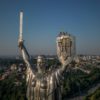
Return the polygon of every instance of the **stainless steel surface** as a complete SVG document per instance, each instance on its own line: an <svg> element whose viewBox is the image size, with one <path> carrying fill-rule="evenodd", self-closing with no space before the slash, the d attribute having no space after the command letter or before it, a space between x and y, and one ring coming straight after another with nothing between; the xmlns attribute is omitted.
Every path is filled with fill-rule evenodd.
<svg viewBox="0 0 100 100"><path fill-rule="evenodd" d="M22 24L23 14L21 11L20 16L20 31L18 43L19 43L19 48L20 48L23 59L26 64L27 68L26 75L27 75L26 79L27 85L27 99L30 100L61 100L62 98L61 84L63 80L63 72L68 72L66 71L69 65L72 61L76 53L75 52L75 40L70 34L62 33L57 37L57 52L58 58L61 63L61 66L53 70L46 70L46 60L44 56L38 56L37 59L37 67L36 65L37 71L35 71L32 67L33 64L31 64L30 59L30 57L27 51L27 50L24 45L23 41L21 41L22 39Z"/></svg>
<svg viewBox="0 0 100 100"><path fill-rule="evenodd" d="M65 41L63 42L65 43L63 47L64 51L60 51L61 55L57 57L62 57L63 61L64 59L64 64L60 59L60 61L62 64L62 66L59 66L61 67L54 70L46 71L45 67L46 69L45 63L46 61L44 57L42 56L38 56L37 59L37 71L34 71L32 68L30 61L30 57L24 45L24 42L23 44L20 50L21 50L22 55L23 59L27 66L27 76L26 80L27 84L27 96L28 100L61 100L62 96L61 89L61 82L63 78L62 74L65 70L65 69L70 62L71 64L72 58L71 60L71 55L70 57L69 55L70 59L68 58L65 59L63 53L63 52L67 52L65 53L64 54L67 54L65 56L69 53L66 51L70 46L66 47L66 44L68 41L67 39L67 42L66 43L66 39L64 38ZM61 49L62 47L57 47L57 49ZM64 48L68 48L66 49Z"/></svg>

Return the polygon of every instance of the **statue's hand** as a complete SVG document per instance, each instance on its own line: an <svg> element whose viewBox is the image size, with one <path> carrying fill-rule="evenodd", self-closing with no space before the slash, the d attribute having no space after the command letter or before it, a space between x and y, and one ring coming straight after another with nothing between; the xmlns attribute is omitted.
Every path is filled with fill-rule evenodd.
<svg viewBox="0 0 100 100"><path fill-rule="evenodd" d="M66 66L72 62L73 58L74 57L68 57L67 60L66 59L63 63L64 66Z"/></svg>
<svg viewBox="0 0 100 100"><path fill-rule="evenodd" d="M73 57L72 56L68 57L66 58L68 59L64 59L63 56L59 57L59 60L63 66L64 64L65 66L69 64L73 61Z"/></svg>
<svg viewBox="0 0 100 100"><path fill-rule="evenodd" d="M23 41L21 40L19 40L18 42L18 46L21 50L23 46Z"/></svg>

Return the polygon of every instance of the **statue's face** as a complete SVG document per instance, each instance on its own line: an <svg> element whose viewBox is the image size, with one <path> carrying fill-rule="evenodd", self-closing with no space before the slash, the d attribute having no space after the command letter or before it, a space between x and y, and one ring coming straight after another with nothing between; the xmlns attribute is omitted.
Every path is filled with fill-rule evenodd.
<svg viewBox="0 0 100 100"><path fill-rule="evenodd" d="M37 61L37 65L38 71L45 71L45 58L41 56L38 56Z"/></svg>

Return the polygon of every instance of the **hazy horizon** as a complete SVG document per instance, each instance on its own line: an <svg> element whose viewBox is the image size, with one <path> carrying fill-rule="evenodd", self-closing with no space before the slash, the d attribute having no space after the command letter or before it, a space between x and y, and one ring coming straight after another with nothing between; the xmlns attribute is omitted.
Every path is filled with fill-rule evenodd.
<svg viewBox="0 0 100 100"><path fill-rule="evenodd" d="M23 10L24 14L23 32L23 36L25 41L25 45L30 55L38 55L42 54L51 55L56 55L56 39L57 35L61 32L67 32L75 36L76 36L76 44L77 54L81 54L100 55L100 1L98 0L28 0L30 1L24 0L12 0L6 1L8 0L2 0L4 1L0 1L0 15L1 13L0 20L0 56L20 55L19 54L18 45L17 43L19 31L19 14L20 10Z"/></svg>

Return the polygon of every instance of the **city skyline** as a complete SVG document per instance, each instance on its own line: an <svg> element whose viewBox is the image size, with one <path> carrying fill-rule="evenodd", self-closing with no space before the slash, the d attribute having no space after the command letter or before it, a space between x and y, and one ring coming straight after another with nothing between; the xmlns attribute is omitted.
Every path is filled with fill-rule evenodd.
<svg viewBox="0 0 100 100"><path fill-rule="evenodd" d="M75 36L76 38L76 49L77 54L87 54L100 55L100 27L100 5L100 1L98 0L82 0L84 1L78 0L51 0L29 0L31 1L23 0L20 1L16 0L11 0L7 1L5 0L0 2L0 10L1 14L0 19L0 55L17 55L19 54L18 47L18 43L17 43L19 32L19 13L22 9L24 13L23 28L23 35L25 42L26 48L27 46L28 51L31 55L44 54L48 55L51 54L51 55L56 54L56 39L57 35L61 32L67 32Z"/></svg>

